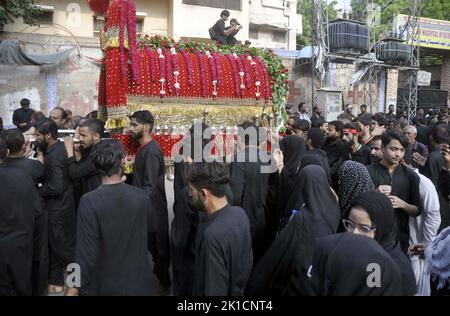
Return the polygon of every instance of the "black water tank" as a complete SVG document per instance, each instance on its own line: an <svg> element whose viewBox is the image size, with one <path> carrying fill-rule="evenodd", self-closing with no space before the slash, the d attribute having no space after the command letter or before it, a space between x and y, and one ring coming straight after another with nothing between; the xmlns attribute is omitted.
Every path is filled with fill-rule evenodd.
<svg viewBox="0 0 450 316"><path fill-rule="evenodd" d="M369 49L369 31L367 25L357 21L342 19L336 19L338 20L331 21L328 28L330 52L341 54L359 56L368 53Z"/></svg>
<svg viewBox="0 0 450 316"><path fill-rule="evenodd" d="M384 62L388 64L404 65L409 63L411 56L411 50L410 46L405 43L398 40L392 39L387 39L377 45L376 50L376 55L377 59Z"/></svg>

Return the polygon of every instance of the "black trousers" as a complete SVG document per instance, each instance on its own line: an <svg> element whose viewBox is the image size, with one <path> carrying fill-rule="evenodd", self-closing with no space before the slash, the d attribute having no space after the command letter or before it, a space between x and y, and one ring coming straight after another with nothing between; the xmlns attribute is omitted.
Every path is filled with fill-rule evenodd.
<svg viewBox="0 0 450 316"><path fill-rule="evenodd" d="M51 211L48 213L49 217L49 256L50 262L49 283L53 285L64 285L64 272L69 264L74 262L75 258L75 232L76 222L71 222L67 221L67 218L72 218L75 216L64 216L61 211Z"/></svg>

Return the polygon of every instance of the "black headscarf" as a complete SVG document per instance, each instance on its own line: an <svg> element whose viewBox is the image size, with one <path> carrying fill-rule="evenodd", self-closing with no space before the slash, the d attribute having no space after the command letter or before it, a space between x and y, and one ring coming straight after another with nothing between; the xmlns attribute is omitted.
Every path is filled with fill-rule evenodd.
<svg viewBox="0 0 450 316"><path fill-rule="evenodd" d="M362 164L354 161L345 161L339 171L339 192L338 192L341 211L344 217L347 216L351 204L356 197L360 194L364 192L370 191L374 191L375 187L366 167Z"/></svg>
<svg viewBox="0 0 450 316"><path fill-rule="evenodd" d="M400 271L398 267L389 255L377 242L370 238L364 236L346 233L328 236L318 239L314 255L312 271L311 272L311 282L316 295L323 296L391 296L402 295L401 278ZM378 271L371 268L370 264L377 264L380 269L380 287L369 287L367 281L372 280L371 273Z"/></svg>
<svg viewBox="0 0 450 316"><path fill-rule="evenodd" d="M323 168L327 176L327 178L330 184L331 184L331 173L326 153L320 149L316 149L311 151L307 152L301 161L300 168L301 170L305 168L306 166L311 165L317 165Z"/></svg>
<svg viewBox="0 0 450 316"><path fill-rule="evenodd" d="M415 279L411 264L411 262L401 250L400 245L397 239L397 231L396 218L392 204L386 195L376 192L363 192L352 202L351 207L359 207L365 210L368 214L372 222L372 226L376 227L375 236L375 240L388 252L399 267L402 272L403 295L413 295L417 292Z"/></svg>
<svg viewBox="0 0 450 316"><path fill-rule="evenodd" d="M301 137L293 135L289 135L281 140L280 144L280 148L283 152L284 160L283 158L284 167L283 171L285 171L290 174L294 173L298 170L302 158L306 152L306 146L304 141Z"/></svg>
<svg viewBox="0 0 450 316"><path fill-rule="evenodd" d="M258 263L252 273L247 286L246 295L253 296L257 296L266 295L270 296L289 295L314 295L307 275L309 267L311 266L315 242L312 228L314 219L309 213L303 211L299 211L291 217L285 228L280 233L272 245L263 257Z"/></svg>
<svg viewBox="0 0 450 316"><path fill-rule="evenodd" d="M315 219L315 236L320 237L336 233L341 217L339 206L335 196L331 191L324 169L315 165L310 165L301 170L299 177L300 191L293 193L301 195L301 200L296 203L303 203L306 205L306 209L312 214ZM299 210L301 205L296 204Z"/></svg>
<svg viewBox="0 0 450 316"><path fill-rule="evenodd" d="M294 135L288 135L280 143L280 148L283 152L284 160L283 159L284 165L283 169L279 177L277 174L276 195L276 206L274 211L276 223L273 223L277 230L282 229L291 213L292 208L295 204L290 203L293 197L297 197L298 195L296 188L296 184L298 182L300 162L306 152L306 147L303 139Z"/></svg>

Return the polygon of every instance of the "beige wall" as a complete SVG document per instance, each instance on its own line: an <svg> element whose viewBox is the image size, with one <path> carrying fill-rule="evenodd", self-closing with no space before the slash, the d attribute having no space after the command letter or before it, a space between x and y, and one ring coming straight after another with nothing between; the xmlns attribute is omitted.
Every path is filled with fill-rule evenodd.
<svg viewBox="0 0 450 316"><path fill-rule="evenodd" d="M384 112L387 112L387 107L391 104L397 105L398 100L397 99L398 88L399 78L399 74L398 70L394 69L390 69L387 71L386 90L386 95Z"/></svg>
<svg viewBox="0 0 450 316"><path fill-rule="evenodd" d="M287 35L288 37L287 31L285 37L285 41L281 42L276 40L274 36L274 32L268 31L270 30L257 29L258 34L258 38L257 39L253 38L249 38L252 44L252 46L259 47L277 48L288 49L288 40Z"/></svg>
<svg viewBox="0 0 450 316"><path fill-rule="evenodd" d="M182 37L199 38L209 38L208 29L220 18L220 14L223 9L219 8L213 8L183 4L181 0L173 0L173 6L171 26L173 31L172 35L176 40ZM229 10L231 15L230 18L236 18L243 27L239 32L236 37L238 41L244 41L248 39L249 11L249 1L242 0L242 11Z"/></svg>
<svg viewBox="0 0 450 316"><path fill-rule="evenodd" d="M54 10L53 19L54 23L61 25L67 28L77 37L93 37L93 17L94 13L90 9L86 1L62 0L42 0L38 2L43 5L53 6ZM153 0L139 0L135 1L138 12L144 12L147 14L144 18L143 33L156 34L167 35L169 23L169 1ZM38 31L36 27L30 27L24 32L28 33L31 32L50 35L56 34L63 35L69 34L55 27L48 27L48 25L42 25ZM4 32L21 32L26 26L21 19L17 19L14 24L5 25ZM80 10L79 16L68 11L72 8L71 4L76 4Z"/></svg>
<svg viewBox="0 0 450 316"><path fill-rule="evenodd" d="M144 18L143 32L150 35L160 34L161 35L169 35L169 0L135 0L136 7L138 12L144 12L148 15Z"/></svg>
<svg viewBox="0 0 450 316"><path fill-rule="evenodd" d="M93 37L93 19L92 17L93 13L90 9L86 1L52 0L42 0L38 2L43 5L54 6L53 22L69 29L75 36L82 37ZM26 26L21 18L13 24L4 25L4 31L9 32L21 32ZM49 28L47 25L41 25L40 29L33 33L47 34L51 35L56 34L63 35L67 35L67 33L54 27ZM79 15L66 11L72 8L71 4L75 4L79 6L80 11ZM25 32L31 32L37 28L35 27L29 27Z"/></svg>

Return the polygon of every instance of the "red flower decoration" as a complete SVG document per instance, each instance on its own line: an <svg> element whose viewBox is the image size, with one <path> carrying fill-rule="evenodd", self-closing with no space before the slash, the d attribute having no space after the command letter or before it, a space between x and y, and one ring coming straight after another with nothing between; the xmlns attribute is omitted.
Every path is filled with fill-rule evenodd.
<svg viewBox="0 0 450 316"><path fill-rule="evenodd" d="M127 1L127 11L128 31L129 47L131 59L131 65L132 69L133 81L139 84L140 80L139 57L137 53L136 36L136 7L132 1Z"/></svg>
<svg viewBox="0 0 450 316"><path fill-rule="evenodd" d="M180 51L184 59L187 66L187 73L188 81L188 85L191 86L193 85L192 76L193 71L192 66L192 62L189 54L186 50L182 50Z"/></svg>
<svg viewBox="0 0 450 316"><path fill-rule="evenodd" d="M106 13L109 7L110 0L87 0L89 6L91 10L97 14L99 14L101 15Z"/></svg>
<svg viewBox="0 0 450 316"><path fill-rule="evenodd" d="M173 89L172 90L173 80L173 73L171 57L170 51L164 48L163 51L164 57L165 55L166 69L166 78L168 94L171 95L172 95Z"/></svg>
<svg viewBox="0 0 450 316"><path fill-rule="evenodd" d="M234 85L235 97L239 98L239 84L240 86L239 77L239 71L237 65L237 64L234 58L231 54L227 54L226 56L232 68L232 73L234 81Z"/></svg>
<svg viewBox="0 0 450 316"><path fill-rule="evenodd" d="M203 57L204 56L199 50L198 52L197 50L196 55L199 61L200 67L200 75L202 91L202 97L206 97L206 85L207 87L206 78L206 66L205 61Z"/></svg>
<svg viewBox="0 0 450 316"><path fill-rule="evenodd" d="M220 83L222 76L222 69L220 63L220 56L217 52L213 52L212 55L213 56L216 67L217 79L217 87L221 86L220 85Z"/></svg>

